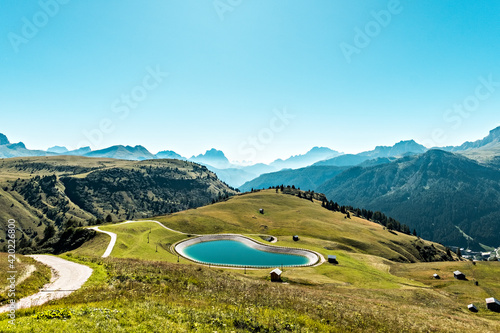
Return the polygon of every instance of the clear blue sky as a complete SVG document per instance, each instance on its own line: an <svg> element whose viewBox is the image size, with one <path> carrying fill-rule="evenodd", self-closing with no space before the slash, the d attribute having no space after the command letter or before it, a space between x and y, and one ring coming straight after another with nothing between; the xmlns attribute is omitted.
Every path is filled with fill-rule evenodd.
<svg viewBox="0 0 500 333"><path fill-rule="evenodd" d="M413 139L426 145L454 145L481 138L500 123L500 39L500 2L495 0L475 1L428 1L240 0L162 0L152 1L110 0L64 1L56 7L57 0L27 1L2 1L0 15L0 131L16 142L23 141L30 149L44 149L56 145L64 145L71 149L90 144L94 150L117 144L142 145L154 153L163 150L173 150L188 157L214 147L224 151L230 160L270 161L305 152L314 146L324 146L350 153L373 149L377 145L391 145L402 139Z"/></svg>

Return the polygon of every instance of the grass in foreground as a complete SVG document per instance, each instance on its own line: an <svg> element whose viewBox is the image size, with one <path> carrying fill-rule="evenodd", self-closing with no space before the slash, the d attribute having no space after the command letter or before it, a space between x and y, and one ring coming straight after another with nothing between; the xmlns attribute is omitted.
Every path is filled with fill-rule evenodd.
<svg viewBox="0 0 500 333"><path fill-rule="evenodd" d="M80 248L67 254L66 258L93 267L94 273L82 289L65 298L37 308L19 311L16 328L9 327L5 316L0 317L0 331L39 332L289 332L500 332L500 314L489 312L482 306L478 315L468 312L466 306L469 302L480 302L483 295L498 296L500 292L498 263L479 263L475 266L467 262L443 262L404 264L386 259L415 258L414 248L432 244L410 236L389 233L376 224L359 219L346 220L305 200L264 191L232 199L227 202L161 218L170 227L191 233L234 232L248 234L260 241L258 234L271 234L279 236L277 245L307 248L323 254L337 254L340 264L301 268L284 268L285 284L268 282L269 270L241 270L210 268L193 264L183 259L177 264L177 257L169 252L170 244L188 236L169 231L154 223L107 225L100 228L119 234L112 258L98 259L106 247L110 236L100 235ZM471 281L456 281L451 273L457 269L465 272ZM442 280L431 280L434 271L443 276ZM300 242L292 242L291 235L300 234ZM263 217L257 213L262 206L267 211ZM478 289L473 287L473 277L479 281Z"/></svg>
<svg viewBox="0 0 500 333"><path fill-rule="evenodd" d="M418 288L391 290L338 288L328 284L313 286L272 283L263 279L244 276L242 272L208 268L199 266L164 262L152 262L130 259L104 259L79 257L74 260L96 267L97 277L93 277L85 287L66 298L52 302L48 305L18 312L16 332L185 332L189 331L210 332L302 332L307 331L330 332L427 332L431 331L448 332L493 332L500 329L499 322L468 313L447 297L431 290ZM13 332L3 317L0 323L0 331Z"/></svg>

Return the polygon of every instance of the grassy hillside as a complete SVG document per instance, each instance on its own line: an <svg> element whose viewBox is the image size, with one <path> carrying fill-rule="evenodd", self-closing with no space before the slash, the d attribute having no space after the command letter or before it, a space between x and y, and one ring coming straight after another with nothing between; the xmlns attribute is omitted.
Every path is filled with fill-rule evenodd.
<svg viewBox="0 0 500 333"><path fill-rule="evenodd" d="M282 276L287 283L270 283L268 269L242 270L200 266L169 253L170 244L190 236L167 230L152 222L105 225L102 229L117 233L118 239L110 258L100 259L110 237L102 234L63 257L91 266L95 272L83 288L68 297L38 308L18 311L16 332L72 331L77 332L301 332L497 332L500 328L500 315L486 310L483 298L500 295L500 285L497 278L500 273L500 263L486 262L475 265L464 261L403 263L389 260L417 259L412 250L415 244L439 246L407 235L394 234L373 223L356 218L344 219L344 214L329 212L318 203L271 191L263 191L234 197L224 202L159 218L165 225L188 233L239 232L262 241L258 235L271 234L278 236L277 246L297 246L326 254L337 254L339 265L325 263L317 267L285 268ZM469 281L457 281L451 273L457 269L465 273ZM12 332L4 314L0 319L0 331ZM465 306L473 301L481 311L476 314L470 313ZM66 319L46 319L55 311L65 313ZM291 241L292 234L299 234L300 242ZM443 279L433 280L432 273L439 273ZM265 208L265 215L259 214L258 208Z"/></svg>
<svg viewBox="0 0 500 333"><path fill-rule="evenodd" d="M346 218L344 214L330 211L322 207L319 202L313 202L285 194L277 193L273 190L266 190L237 196L225 202L155 218L170 228L188 233L199 234L229 232L253 234L267 234L280 237L284 239L290 239L294 235L312 238L324 241L319 246L324 248L339 249L351 252L376 255L393 261L412 262L430 260L438 260L444 256L445 248L441 245L425 241L416 237L386 230L381 225L356 217ZM259 213L260 208L264 208L264 214Z"/></svg>
<svg viewBox="0 0 500 333"><path fill-rule="evenodd" d="M45 229L51 224L61 228L84 226L109 217L113 220L140 218L177 211L206 204L220 197L236 193L205 167L189 162L174 160L131 161L70 156L15 158L0 160L0 216L1 220L16 219L19 229L17 235L20 242L19 250L29 248L44 238L51 238L52 234L44 235ZM0 249L4 240L0 235Z"/></svg>

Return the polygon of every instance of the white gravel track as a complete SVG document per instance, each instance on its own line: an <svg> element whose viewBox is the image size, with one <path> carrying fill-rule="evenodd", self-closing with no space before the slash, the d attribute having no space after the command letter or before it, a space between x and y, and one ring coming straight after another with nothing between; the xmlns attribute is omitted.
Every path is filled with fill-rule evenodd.
<svg viewBox="0 0 500 333"><path fill-rule="evenodd" d="M117 238L116 234L108 231L100 230L99 227L95 226L95 227L88 228L102 233L108 234L111 238L111 240L106 250L102 256L102 258L104 258L108 257L111 253L116 243ZM151 222L156 223L165 229L174 232L181 234L186 234L188 233L181 232L167 227L160 223L160 222L152 220L142 220L140 221L127 221L115 224L114 225L128 224L133 223L138 223Z"/></svg>
<svg viewBox="0 0 500 333"><path fill-rule="evenodd" d="M111 253L115 245L117 239L117 235L114 233L106 231L100 230L99 227L95 226L97 227L88 228L99 232L104 233L109 235L111 238L110 242L103 255L102 254L102 258L104 258L108 257Z"/></svg>
<svg viewBox="0 0 500 333"><path fill-rule="evenodd" d="M90 267L62 259L58 257L49 255L31 255L32 258L50 267L52 271L52 275L51 282L47 284L37 293L21 299L16 303L16 308L19 309L41 305L51 300L63 298L80 288L88 279L91 275L93 271ZM9 305L0 306L0 313L6 312L10 310Z"/></svg>

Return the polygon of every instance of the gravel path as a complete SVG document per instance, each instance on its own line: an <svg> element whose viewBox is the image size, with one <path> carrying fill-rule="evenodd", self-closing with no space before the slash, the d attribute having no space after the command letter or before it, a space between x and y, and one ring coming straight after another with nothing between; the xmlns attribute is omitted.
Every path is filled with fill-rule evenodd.
<svg viewBox="0 0 500 333"><path fill-rule="evenodd" d="M186 233L169 228L165 226L161 223L157 221L153 220L143 220L139 221L128 221L120 223L117 225L122 224L134 223L143 222L151 222L159 224L163 228L173 232L181 234L188 235L188 233ZM200 236L195 234L194 234L190 234L194 236Z"/></svg>
<svg viewBox="0 0 500 333"><path fill-rule="evenodd" d="M95 227L88 228L102 233L108 234L111 238L111 240L105 252L102 256L102 258L104 258L108 257L111 253L116 243L117 238L116 234L108 231L100 230L99 227L95 226ZM156 223L167 230L181 234L187 235L187 233L182 232L169 228L165 226L161 223L157 221L151 220L143 220L139 221L126 221L121 223L113 224L116 225L146 222L151 222ZM194 235L197 236L199 235Z"/></svg>
<svg viewBox="0 0 500 333"><path fill-rule="evenodd" d="M20 299L16 304L16 309L26 308L43 304L50 300L62 298L67 296L81 287L88 279L91 275L93 270L89 267L62 259L58 257L49 255L31 255L32 258L52 268L52 275L51 282L47 284L36 294ZM10 310L9 305L0 307L0 313L6 312Z"/></svg>
<svg viewBox="0 0 500 333"><path fill-rule="evenodd" d="M117 235L114 233L106 231L100 230L99 227L95 226L97 227L88 228L102 233L108 234L111 238L110 242L106 250L102 256L102 258L104 258L108 257L111 253L113 249L117 239Z"/></svg>

